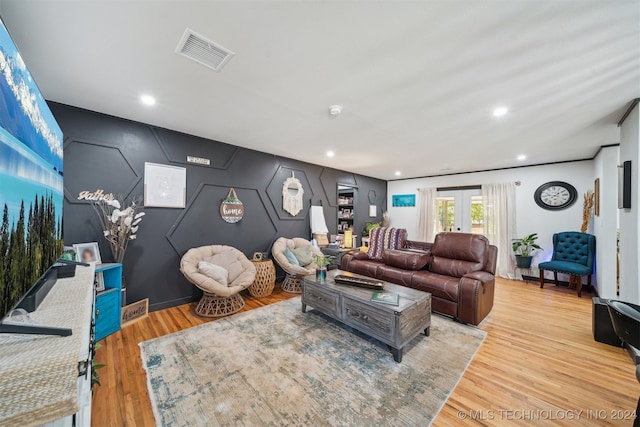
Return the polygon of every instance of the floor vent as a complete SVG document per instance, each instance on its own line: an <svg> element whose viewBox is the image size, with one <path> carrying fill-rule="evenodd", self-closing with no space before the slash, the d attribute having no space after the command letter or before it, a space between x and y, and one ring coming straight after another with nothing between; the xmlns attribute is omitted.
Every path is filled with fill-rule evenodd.
<svg viewBox="0 0 640 427"><path fill-rule="evenodd" d="M176 53L184 56L216 71L220 71L224 66L233 56L233 52L207 39L187 27L176 49Z"/></svg>

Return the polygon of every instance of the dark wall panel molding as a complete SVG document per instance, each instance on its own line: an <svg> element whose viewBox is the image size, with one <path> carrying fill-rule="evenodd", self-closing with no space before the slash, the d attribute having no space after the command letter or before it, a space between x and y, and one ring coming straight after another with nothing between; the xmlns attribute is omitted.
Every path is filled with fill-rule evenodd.
<svg viewBox="0 0 640 427"><path fill-rule="evenodd" d="M279 219L283 221L293 220L304 221L308 212L308 208L314 195L312 188L305 172L301 169L296 169L288 167L280 166L271 179L266 189L267 194L276 213ZM294 217L283 209L283 196L282 191L285 180L293 175L300 181L303 189L303 203L304 209Z"/></svg>
<svg viewBox="0 0 640 427"><path fill-rule="evenodd" d="M240 147L238 147L228 144L184 134L177 132L159 128L153 128L153 132L168 161L188 165L193 165L218 169L227 169L232 162ZM210 160L210 165L203 165L187 162L187 156L191 156L203 158Z"/></svg>
<svg viewBox="0 0 640 427"><path fill-rule="evenodd" d="M179 271L180 258L189 248L209 244L226 244L236 247L250 257L254 251L268 252L274 240L281 236L310 238L308 213L311 203L322 203L329 232L337 232L337 183L357 186L359 194L356 208L355 233L359 235L366 222L380 220L386 205L386 181L315 165L159 128L56 103L50 103L51 108L65 135L65 170L64 237L66 245L83 242L99 241L103 262L112 261L110 249L102 236L97 216L89 203L77 200L79 191L94 191L101 189L106 193L126 194L132 197L142 197L144 162L179 164L187 169L187 204L185 209L147 208L135 241L130 243L124 262L128 303L149 297L151 311L199 299L200 291L186 280ZM304 208L295 218L282 210L282 186L293 171L304 187ZM245 216L238 224L228 224L221 219L218 206L233 186L245 208ZM211 159L211 166L203 166L186 162L187 155ZM376 204L377 218L368 218L368 204Z"/></svg>
<svg viewBox="0 0 640 427"><path fill-rule="evenodd" d="M82 177L82 179L65 179L64 188L65 200L72 204L87 204L87 200L78 200L78 195L83 191L93 192L108 187L108 193L129 197L134 189L141 181L142 175L127 159L120 148L106 145L102 143L74 138L68 138L64 147L65 165L69 165L69 170L65 170L65 174L75 177Z"/></svg>

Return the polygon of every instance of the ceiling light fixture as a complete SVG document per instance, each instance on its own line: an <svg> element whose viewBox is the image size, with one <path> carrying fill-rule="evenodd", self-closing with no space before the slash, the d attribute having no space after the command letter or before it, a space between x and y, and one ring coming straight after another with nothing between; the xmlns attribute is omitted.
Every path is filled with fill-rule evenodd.
<svg viewBox="0 0 640 427"><path fill-rule="evenodd" d="M333 105L329 107L329 115L332 117L336 117L341 114L342 110L342 106L338 105Z"/></svg>
<svg viewBox="0 0 640 427"><path fill-rule="evenodd" d="M140 97L140 101L144 104L148 106L152 106L156 104L156 100L153 96L147 95L143 95Z"/></svg>
<svg viewBox="0 0 640 427"><path fill-rule="evenodd" d="M335 152L331 150L326 153L327 157L331 157L330 158L335 156Z"/></svg>
<svg viewBox="0 0 640 427"><path fill-rule="evenodd" d="M400 176L401 174L401 172L400 171L396 171L395 174L395 176Z"/></svg>
<svg viewBox="0 0 640 427"><path fill-rule="evenodd" d="M507 107L501 106L496 108L493 111L493 116L496 117L500 117L505 116L508 112L509 111Z"/></svg>
<svg viewBox="0 0 640 427"><path fill-rule="evenodd" d="M525 155L519 155L517 158L517 160L522 161L526 160L527 156Z"/></svg>

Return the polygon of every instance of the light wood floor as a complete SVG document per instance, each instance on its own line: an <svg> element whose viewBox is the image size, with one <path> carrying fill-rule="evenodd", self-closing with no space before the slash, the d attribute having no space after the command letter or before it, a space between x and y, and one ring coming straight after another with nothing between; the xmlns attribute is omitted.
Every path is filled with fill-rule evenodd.
<svg viewBox="0 0 640 427"><path fill-rule="evenodd" d="M585 426L620 425L631 426L629 413L635 410L640 388L635 378L635 367L627 353L622 349L595 342L591 330L591 295L585 291L581 299L572 291L550 285L541 290L536 284L497 279L493 312L479 327L488 332L488 336L435 422L434 426L485 425L578 425ZM156 312L101 341L102 346L97 353L97 362L108 365L99 371L102 385L96 389L93 398L93 426L153 426L154 422L146 384L146 378L139 356L139 342L204 323L210 320L198 317L193 311L194 303ZM296 296L276 289L270 297L255 299L246 294L246 311Z"/></svg>

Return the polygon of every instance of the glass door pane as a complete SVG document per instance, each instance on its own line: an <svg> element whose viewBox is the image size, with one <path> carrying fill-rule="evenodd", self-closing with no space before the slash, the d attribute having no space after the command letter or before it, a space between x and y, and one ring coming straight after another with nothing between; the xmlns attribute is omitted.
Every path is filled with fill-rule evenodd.
<svg viewBox="0 0 640 427"><path fill-rule="evenodd" d="M436 201L437 205L437 215L436 232L453 231L455 224L455 197L437 197Z"/></svg>
<svg viewBox="0 0 640 427"><path fill-rule="evenodd" d="M484 232L482 199L481 190L477 189L471 190L451 190L438 192L436 200L437 213L436 226L436 232L450 231L482 234Z"/></svg>
<svg viewBox="0 0 640 427"><path fill-rule="evenodd" d="M475 195L471 196L470 211L471 224L471 228L470 232L476 234L484 234L484 224L483 209L482 196Z"/></svg>

